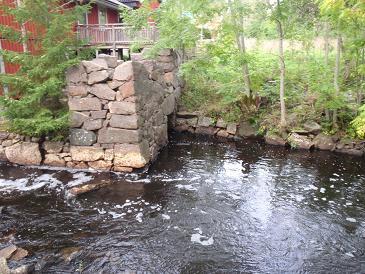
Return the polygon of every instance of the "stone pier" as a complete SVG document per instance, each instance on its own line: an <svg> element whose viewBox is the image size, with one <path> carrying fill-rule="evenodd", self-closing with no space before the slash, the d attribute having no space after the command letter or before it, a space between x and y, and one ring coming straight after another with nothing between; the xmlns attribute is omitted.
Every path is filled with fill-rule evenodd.
<svg viewBox="0 0 365 274"><path fill-rule="evenodd" d="M13 134L1 133L0 138L0 159L14 163L25 165L44 165L82 169L109 170L121 172L128 172L148 166L157 156L159 152L168 142L168 118L175 112L177 100L181 93L182 82L177 74L178 64L173 52L165 49L155 60L145 60L139 55L137 61L122 62L111 56L101 55L96 59L89 61L84 61L80 64L69 69L66 75L67 85L65 91L70 112L70 135L67 141L63 142L42 141L35 138L28 138Z"/></svg>

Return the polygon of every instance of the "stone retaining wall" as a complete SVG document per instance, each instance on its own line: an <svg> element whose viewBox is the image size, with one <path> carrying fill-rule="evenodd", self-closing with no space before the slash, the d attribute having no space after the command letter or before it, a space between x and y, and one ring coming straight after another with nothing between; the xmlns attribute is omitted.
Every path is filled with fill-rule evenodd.
<svg viewBox="0 0 365 274"><path fill-rule="evenodd" d="M146 166L157 157L158 151L168 143L168 117L176 110L176 102L181 93L182 82L177 74L178 65L173 51L165 50L154 60L145 60L122 62L111 56L102 55L91 61L83 61L80 65L70 68L66 74L67 86L65 91L70 111L70 136L66 142L55 142L45 141L34 138L28 138L4 132L0 134L0 161L6 161L23 165L45 165L83 169L110 170L124 172L129 172Z"/></svg>

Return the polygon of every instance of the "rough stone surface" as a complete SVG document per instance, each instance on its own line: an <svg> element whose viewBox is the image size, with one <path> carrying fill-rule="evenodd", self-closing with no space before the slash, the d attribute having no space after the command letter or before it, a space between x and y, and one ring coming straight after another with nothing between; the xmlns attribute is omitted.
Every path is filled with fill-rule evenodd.
<svg viewBox="0 0 365 274"><path fill-rule="evenodd" d="M287 143L285 139L275 134L269 134L265 136L265 142L270 145L281 146L285 146Z"/></svg>
<svg viewBox="0 0 365 274"><path fill-rule="evenodd" d="M136 105L135 103L127 102L111 102L107 105L109 106L110 113L114 114L129 115L134 114L137 112Z"/></svg>
<svg viewBox="0 0 365 274"><path fill-rule="evenodd" d="M256 131L254 127L247 121L242 121L239 125L239 129L238 134L240 137L249 138L255 137L256 135Z"/></svg>
<svg viewBox="0 0 365 274"><path fill-rule="evenodd" d="M83 127L85 130L92 131L100 129L103 127L103 119L90 119L86 121L85 120Z"/></svg>
<svg viewBox="0 0 365 274"><path fill-rule="evenodd" d="M69 106L69 109L72 111L89 111L102 110L102 105L99 99L95 98L70 98L68 102Z"/></svg>
<svg viewBox="0 0 365 274"><path fill-rule="evenodd" d="M122 81L112 80L114 81L110 81L107 83L109 87L110 88L114 90L118 88L126 82Z"/></svg>
<svg viewBox="0 0 365 274"><path fill-rule="evenodd" d="M12 163L23 165L40 165L42 160L41 154L40 151L38 143L23 142L22 143L18 143L5 149L5 153L8 160Z"/></svg>
<svg viewBox="0 0 365 274"><path fill-rule="evenodd" d="M98 57L98 59L104 59L106 62L108 67L111 68L116 68L118 65L118 58L117 56L113 56L105 54L99 54Z"/></svg>
<svg viewBox="0 0 365 274"><path fill-rule="evenodd" d="M96 84L94 83L99 83L104 82L109 79L109 73L105 70L103 71L98 71L90 73L88 77L88 84L91 85Z"/></svg>
<svg viewBox="0 0 365 274"><path fill-rule="evenodd" d="M110 121L110 126L115 128L130 129L138 129L138 116L136 115L115 115L113 114Z"/></svg>
<svg viewBox="0 0 365 274"><path fill-rule="evenodd" d="M103 110L99 111L92 111L90 112L92 120L93 119L105 119L107 115L107 110Z"/></svg>
<svg viewBox="0 0 365 274"><path fill-rule="evenodd" d="M334 149L336 145L331 136L330 136L323 134L319 134L314 138L313 142L316 148L320 149L321 150L330 150L330 151Z"/></svg>
<svg viewBox="0 0 365 274"><path fill-rule="evenodd" d="M7 162L8 160L5 153L5 149L2 147L0 147L0 162Z"/></svg>
<svg viewBox="0 0 365 274"><path fill-rule="evenodd" d="M66 81L71 84L75 84L86 83L87 81L87 74L83 66L80 64L81 65L74 66L68 69L66 73Z"/></svg>
<svg viewBox="0 0 365 274"><path fill-rule="evenodd" d="M216 125L216 127L221 128L227 128L227 123L222 119L218 119Z"/></svg>
<svg viewBox="0 0 365 274"><path fill-rule="evenodd" d="M99 130L98 141L98 143L105 144L121 144L126 143L124 144L132 143L130 144L137 143L141 140L141 136L138 130L131 130L112 128L105 128L107 129L103 129Z"/></svg>
<svg viewBox="0 0 365 274"><path fill-rule="evenodd" d="M103 148L89 147L71 146L70 150L72 159L75 161L86 162L92 162L100 160L104 158L104 150Z"/></svg>
<svg viewBox="0 0 365 274"><path fill-rule="evenodd" d="M114 100L116 96L116 92L111 89L107 84L96 84L92 86L90 90L90 93L101 99L103 99L110 100L110 101Z"/></svg>
<svg viewBox="0 0 365 274"><path fill-rule="evenodd" d="M60 167L65 167L66 163L66 162L63 158L56 154L46 154L45 157L44 164L49 166Z"/></svg>
<svg viewBox="0 0 365 274"><path fill-rule="evenodd" d="M207 127L214 126L215 124L213 119L209 117L199 117L198 122L198 126L201 127Z"/></svg>
<svg viewBox="0 0 365 274"><path fill-rule="evenodd" d="M76 86L68 86L67 88L67 92L69 96L79 96L83 97L87 95L88 94L87 87L86 85L78 85Z"/></svg>
<svg viewBox="0 0 365 274"><path fill-rule="evenodd" d="M71 145L78 146L90 146L96 143L97 139L96 135L94 132L85 130L83 129L71 129L70 134L70 141Z"/></svg>
<svg viewBox="0 0 365 274"><path fill-rule="evenodd" d="M70 127L73 128L77 128L82 126L85 121L89 118L89 113L86 114L86 113L72 111L70 115Z"/></svg>
<svg viewBox="0 0 365 274"><path fill-rule="evenodd" d="M45 141L42 146L46 153L54 154L55 153L60 153L62 151L63 147L63 142L57 142Z"/></svg>
<svg viewBox="0 0 365 274"><path fill-rule="evenodd" d="M304 127L304 129L310 133L317 134L321 132L322 128L319 124L313 121L308 121L310 122L306 122L303 127Z"/></svg>
<svg viewBox="0 0 365 274"><path fill-rule="evenodd" d="M133 80L125 83L118 88L117 101L121 101L124 99L135 95L134 84Z"/></svg>
<svg viewBox="0 0 365 274"><path fill-rule="evenodd" d="M165 99L162 105L162 109L164 114L167 115L169 115L174 112L175 108L175 96L173 95L171 95L166 98Z"/></svg>
<svg viewBox="0 0 365 274"><path fill-rule="evenodd" d="M10 259L10 257L14 254L17 249L18 248L14 245L10 245L0 250L0 258Z"/></svg>
<svg viewBox="0 0 365 274"><path fill-rule="evenodd" d="M227 132L230 134L235 135L237 132L237 125L234 123L229 123L227 126Z"/></svg>
<svg viewBox="0 0 365 274"><path fill-rule="evenodd" d="M133 73L134 75L132 62L126 62L116 67L113 78L113 80L122 81L128 81L133 79Z"/></svg>
<svg viewBox="0 0 365 274"><path fill-rule="evenodd" d="M207 135L212 136L216 134L218 130L216 128L212 127L197 127L195 131L196 134L205 135Z"/></svg>
<svg viewBox="0 0 365 274"><path fill-rule="evenodd" d="M106 61L103 59L98 58L91 61L82 61L82 65L84 66L87 73L90 73L99 71L108 69L108 65Z"/></svg>
<svg viewBox="0 0 365 274"><path fill-rule="evenodd" d="M92 168L96 170L104 170L108 171L111 170L111 169L113 165L111 161L107 161L99 160L100 161L89 162L88 165Z"/></svg>
<svg viewBox="0 0 365 274"><path fill-rule="evenodd" d="M116 146L115 150L114 163L116 166L136 168L141 168L145 166L149 161L148 156L148 145L143 144L133 145L127 144L123 144L125 145L120 145Z"/></svg>
<svg viewBox="0 0 365 274"><path fill-rule="evenodd" d="M291 133L288 138L288 141L292 148L303 149L309 150L310 149L314 146L314 144L308 137L295 133Z"/></svg>

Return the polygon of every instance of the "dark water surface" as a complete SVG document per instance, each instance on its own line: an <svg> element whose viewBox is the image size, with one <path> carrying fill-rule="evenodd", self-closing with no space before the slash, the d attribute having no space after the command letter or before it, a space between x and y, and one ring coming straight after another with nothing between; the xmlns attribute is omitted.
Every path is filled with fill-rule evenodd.
<svg viewBox="0 0 365 274"><path fill-rule="evenodd" d="M43 269L41 273L76 273L80 267L84 273L120 273L124 270L145 271L149 273L365 273L365 163L363 159L329 153L294 151L268 146L252 141L240 144L204 141L187 136L176 135L147 174L124 176L110 173L89 173L0 166L0 219L0 238L14 236L13 242L30 251L32 255L24 262L38 262L37 269ZM94 180L104 180L116 182L111 186L75 199L67 198L64 187ZM66 261L58 255L65 253L66 248L74 248L80 251ZM0 243L0 248L6 245L4 238Z"/></svg>

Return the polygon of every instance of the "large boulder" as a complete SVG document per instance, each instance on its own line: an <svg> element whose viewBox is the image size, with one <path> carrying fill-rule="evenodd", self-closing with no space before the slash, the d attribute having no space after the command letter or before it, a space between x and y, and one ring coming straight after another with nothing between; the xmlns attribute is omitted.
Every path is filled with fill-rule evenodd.
<svg viewBox="0 0 365 274"><path fill-rule="evenodd" d="M320 150L327 150L331 151L335 149L336 144L333 140L332 137L324 134L319 134L314 138L313 142L316 148Z"/></svg>
<svg viewBox="0 0 365 274"><path fill-rule="evenodd" d="M257 134L256 129L247 121L242 121L239 125L238 135L241 137L247 138L251 138L256 136Z"/></svg>
<svg viewBox="0 0 365 274"><path fill-rule="evenodd" d="M307 122L303 125L304 129L310 133L316 134L320 133L322 129L321 125L320 125L317 123L313 121L308 121L310 122Z"/></svg>
<svg viewBox="0 0 365 274"><path fill-rule="evenodd" d="M42 161L42 157L40 151L38 143L22 142L6 148L5 151L6 156L9 162L22 165L40 165Z"/></svg>
<svg viewBox="0 0 365 274"><path fill-rule="evenodd" d="M71 145L78 146L90 146L96 143L97 137L96 139L96 135L94 132L82 129L71 129L70 134L70 141Z"/></svg>
<svg viewBox="0 0 365 274"><path fill-rule="evenodd" d="M71 146L70 150L71 156L73 161L86 162L92 162L100 160L104 158L104 150L103 148L93 147L85 147L75 146Z"/></svg>
<svg viewBox="0 0 365 274"><path fill-rule="evenodd" d="M305 136L297 134L298 133L291 133L287 139L289 143L292 148L303 149L309 150L310 149L314 147L314 143L311 140L311 139Z"/></svg>

